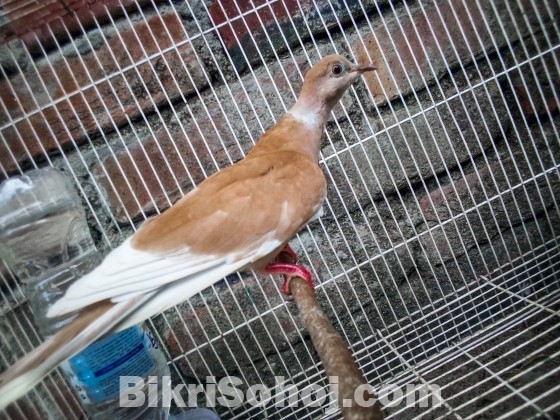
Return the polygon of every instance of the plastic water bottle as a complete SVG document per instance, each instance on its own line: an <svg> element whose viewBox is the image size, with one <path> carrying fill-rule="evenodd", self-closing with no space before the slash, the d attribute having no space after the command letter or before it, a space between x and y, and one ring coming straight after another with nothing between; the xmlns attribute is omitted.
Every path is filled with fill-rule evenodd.
<svg viewBox="0 0 560 420"><path fill-rule="evenodd" d="M30 171L26 175L9 179L0 185L0 254L24 286L24 293L32 308L37 326L44 337L48 337L72 320L74 313L55 318L47 318L46 314L50 306L63 295L72 282L78 279L98 265L101 259L90 235L81 201L68 178L56 169L48 168ZM93 418L137 418L166 419L170 408L149 407L148 397L143 406L131 408L119 407L119 376L138 376L144 378L156 376L169 378L169 370L164 356L150 332L144 325L138 325L104 338L94 343L61 365L69 382L76 391L87 414Z"/></svg>

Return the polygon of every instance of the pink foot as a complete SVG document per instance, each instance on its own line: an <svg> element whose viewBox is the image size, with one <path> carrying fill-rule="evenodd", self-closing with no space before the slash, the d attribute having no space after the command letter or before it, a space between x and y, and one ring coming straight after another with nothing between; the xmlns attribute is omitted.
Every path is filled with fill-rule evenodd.
<svg viewBox="0 0 560 420"><path fill-rule="evenodd" d="M305 280L309 285L313 291L315 290L311 275L309 271L305 268L299 265L286 263L280 263L273 261L262 270L262 274L284 275L285 280L281 288L282 293L288 296L291 295L289 284L292 278L299 277Z"/></svg>

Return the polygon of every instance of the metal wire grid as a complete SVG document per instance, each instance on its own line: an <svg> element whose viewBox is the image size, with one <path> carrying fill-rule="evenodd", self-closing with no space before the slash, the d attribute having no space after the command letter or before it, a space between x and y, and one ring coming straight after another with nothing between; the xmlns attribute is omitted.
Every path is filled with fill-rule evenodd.
<svg viewBox="0 0 560 420"><path fill-rule="evenodd" d="M297 236L296 246L317 280L319 296L337 327L349 342L368 380L378 388L383 384L436 383L442 387L443 406L433 409L402 407L388 410L391 417L454 416L458 418L544 415L558 406L557 362L558 352L558 204L553 182L557 182L559 165L552 144L559 141L558 129L548 132L542 122L524 118L511 124L512 134L504 124L516 120L509 107L495 107L494 102L508 102L498 81L513 89L512 73L518 71L525 89L529 90L528 76L551 83L560 75L557 48L542 21L551 17L555 32L559 32L553 1L516 3L515 8L533 8L541 26L515 44L508 40L501 50L493 34L507 35L502 19L518 19L508 1L504 11L491 4L500 26L494 29L484 21L498 55L492 59L484 48L482 59L469 48L471 64L465 66L453 45L454 57L448 61L441 49L449 39L437 39L437 53L442 55L452 88L444 87L435 69L429 65L435 81L424 80L426 98L412 87L410 102L388 103L383 110L369 108L370 97L351 88L349 96L362 115L365 127L355 126L344 102L339 111L349 123L333 120L321 156L321 165L334 188L332 192L348 214L345 222L333 217L321 220ZM297 317L287 303L268 295L258 282L252 292L260 300L248 310L229 281L205 293L203 298L188 303L157 318L159 326L176 327L181 319L184 331L171 331L179 347L183 336L196 343L183 316L193 314L206 341L174 358L168 353L175 379L188 384L183 367L195 373L194 359L209 372L227 372L232 360L237 374L247 383L271 383L268 374L283 375L300 390L314 383L327 387L321 366L300 328L290 338L281 327L284 316L297 326ZM398 135L405 136L403 124L410 123L416 136L422 136L417 122L425 121L432 137L436 136L426 115L432 111L445 129L446 146L453 150L453 128L460 128L450 101L459 101L471 128L483 125L482 135L490 135L489 119L496 118L501 136L520 140L521 160L506 141L506 151L499 151L494 143L486 150L477 137L483 163L494 167L480 201L469 188L467 200L457 199L458 211L443 203L450 217L441 219L431 197L427 196L436 221L423 230L411 219L420 206L407 202L406 191L417 191L417 197L446 185L433 164L438 159L445 160L437 142L437 156L430 156L427 148L407 152L426 157L432 174L414 183L410 179L391 196L381 188L381 201L389 204L382 215L359 201L357 187L364 188L370 203L380 202L369 189L369 177L381 186L366 146L378 147L377 137ZM217 102L229 132L206 132L197 127L213 160L210 142L219 142L230 163L237 159L228 148L226 138L233 138L240 154L245 154L247 137L251 143L294 102L299 83L292 83L283 66L272 67L257 49L267 78L273 80L275 107L262 87L262 74L250 66L245 75L232 68L225 69L216 54L210 54L219 80L207 80L209 88L168 108L190 144L190 136L181 118L194 116L192 105L199 104L212 122L207 103ZM91 163L82 152L85 146L101 162L97 149L100 142L114 158L117 150L125 150L132 160L131 147L142 144L129 138L141 138L137 123L127 116L130 137L112 120L113 135L106 134L90 106L101 136L61 152L56 160L43 150L47 165L62 166L72 175L106 246L114 247L138 224L127 214L129 224L119 225L91 171ZM429 22L424 2L389 2L374 5L374 11L358 22L352 16L344 31L326 31L326 39L301 40L281 57L274 51L274 60L297 62L301 56L309 63L330 52L347 53L341 46L352 46L352 35L365 47L363 35L392 19L403 32L401 21L419 8ZM17 282L2 273L3 322L2 340L14 346L1 355L5 366L38 341ZM90 87L95 90L107 114L111 114L97 87L127 71L135 71L148 92L137 66L151 64L159 56L169 66L164 54L186 43L201 42L211 53L215 47L211 40L221 26L229 26L236 37L233 22L242 22L251 34L246 18L252 12L268 7L286 44L285 35L272 9L273 0L242 13L219 26L194 18L194 33L185 32L185 40L133 64L51 102L60 103ZM442 284L415 277L403 287L390 269L382 279L375 269L395 263L402 273L420 241L443 239L444 247L454 249L448 234L460 234L463 260L446 261L445 250L435 246L426 266L433 279L444 277L454 280ZM55 378L15 405L22 416L49 411L55 416L81 415L58 373ZM257 406L246 405L223 412L224 417L243 418L250 416L295 417L337 416L321 408ZM160 2L128 11L117 21L107 13L110 25L130 24L165 7L175 12L186 11L196 18L191 3ZM501 228L493 238L484 222L487 209L502 210L514 237L506 237ZM155 137L152 121L159 121L171 139L161 107L150 98L153 112L149 114L136 102L148 132ZM343 168L343 178L358 206L351 215L330 165ZM506 177L507 188L499 188L497 178L507 171L502 161L492 159L501 154L516 161L516 173ZM56 41L55 51L40 51L53 73L52 58L58 52L69 67L63 49L72 48L79 54L76 44L62 45ZM528 203L531 218L542 217L535 234L511 219L525 216ZM37 101L37 109L0 127L4 144L9 145L3 131L43 110ZM238 82L251 115L242 110L229 86ZM485 114L474 91L492 99L492 115ZM476 240L469 250L470 238L481 238L496 245L488 255ZM547 211L537 215L529 188L538 186L537 203ZM467 177L466 166L453 151L459 177ZM280 74L288 83L292 97L274 84ZM455 12L458 1L433 2L440 19L440 6L447 5ZM528 99L535 110L534 98L546 101L540 85ZM484 274L476 269L471 256L478 253L485 268ZM325 207L326 215L336 215L332 194ZM533 393L532 386L551 382L549 391ZM230 115L221 103L232 102L238 115ZM273 329L279 329L286 343L276 343ZM529 241L532 251L523 254L520 242ZM102 23L95 19L96 28L107 42ZM272 354L260 342L263 336L272 344ZM367 174L360 170L359 158L366 160ZM499 96L494 99L489 90L498 84ZM244 134L235 129L238 116L244 127ZM236 303L234 310L225 303L226 295ZM467 111L474 97L475 117ZM247 277L238 276L238 282L247 288ZM45 165L29 155L33 167ZM535 40L537 30L542 31L544 42ZM189 168L183 159L184 170L194 184ZM178 190L186 192L179 179L174 179ZM165 191L154 166L152 174ZM391 164L383 157L383 166L391 172ZM490 212L494 225L500 226L494 212ZM397 50L398 66L406 67ZM537 73L536 64L543 64L544 73ZM483 11L479 0L471 7ZM486 183L475 169L477 182ZM483 64L497 59L497 67ZM197 4L209 15L207 4ZM160 84L169 104L174 103ZM220 52L232 60L226 47ZM198 162L205 177L210 173ZM195 85L184 62L183 69ZM150 190L138 168L145 189ZM548 119L556 122L549 108ZM37 68L34 77L43 80ZM473 156L468 163L478 167ZM90 179L84 186L83 173ZM313 1L316 13L322 9ZM182 150L173 143L179 157ZM96 54L87 35L85 40ZM150 195L157 212L156 199ZM554 102L560 103L554 90ZM256 128L248 126L252 118Z"/></svg>

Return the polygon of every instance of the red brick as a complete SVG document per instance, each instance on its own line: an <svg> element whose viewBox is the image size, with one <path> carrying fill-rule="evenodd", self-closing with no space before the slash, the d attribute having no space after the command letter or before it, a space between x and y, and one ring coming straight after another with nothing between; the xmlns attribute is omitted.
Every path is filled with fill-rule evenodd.
<svg viewBox="0 0 560 420"><path fill-rule="evenodd" d="M243 282L232 282L227 290L220 290L220 303L216 302L211 295L206 297L206 305L179 305L181 317L176 317L174 312L169 311L165 314L170 326L165 326L163 334L172 358L176 359L185 354L190 353L185 361L178 359L178 365L184 373L190 376L222 375L234 372L238 364L242 365L249 356L253 362L263 358L290 343L299 339L298 328L286 307L275 309L274 314L269 313L260 320L252 320L247 324L247 319L253 318L254 311L262 307L262 311L270 308L267 299L273 306L281 304L283 298L279 295L275 283L267 278L246 277ZM236 327L236 333L222 334L232 328ZM255 341L259 342L259 346L246 345ZM229 287L235 296L235 300L230 294ZM260 287L267 297L265 301ZM215 325L220 325L220 331ZM281 283L277 277L276 282Z"/></svg>
<svg viewBox="0 0 560 420"><path fill-rule="evenodd" d="M236 35L238 39L249 33L254 33L268 24L275 22L274 17L280 22L284 21L292 14L296 14L300 11L296 0L288 0L271 4L258 10L254 10L258 7L268 2L264 0L243 0L234 2L221 0L216 0L209 6L209 13L215 26L230 22L217 29L228 50L237 43ZM307 7L311 2L309 0L301 2L303 7ZM244 17L241 15L247 13Z"/></svg>
<svg viewBox="0 0 560 420"><path fill-rule="evenodd" d="M439 252L445 261L464 253L464 248L469 249L475 245L493 240L500 241L503 233L518 226L526 224L553 207L554 199L560 192L560 180L551 174L531 182L526 182L531 175L532 169L543 157L540 153L545 147L547 140L545 136L534 140L535 149L529 148L523 152L519 150L515 140L511 140L511 146L514 153L513 157L504 157L498 162L493 162L443 186L420 198L419 203L426 225L434 228L430 234L421 234L420 240L425 250L425 255L436 264L440 263L437 257ZM540 226L544 232L549 226L543 222ZM558 147L551 146L553 154L558 152ZM513 250L517 248L517 244L507 244ZM519 139L521 143L527 139Z"/></svg>
<svg viewBox="0 0 560 420"><path fill-rule="evenodd" d="M353 20L362 21L363 17L373 12L374 4L386 3L386 0L375 1L346 0L342 2L318 2L310 0L287 0L280 2L272 2L244 0L234 2L221 0L212 0L209 7L209 14L229 54L232 63L238 71L244 72L248 66L259 66L263 58L274 58L289 48L296 49L300 48L301 40L308 38L312 34L316 37L322 37L325 32L334 32L351 25Z"/></svg>
<svg viewBox="0 0 560 420"><path fill-rule="evenodd" d="M560 60L560 51L556 50L544 56L542 60L537 60L532 63L532 67L528 64L523 65L519 70L514 70L510 75L509 79L512 83L514 92L517 96L521 110L527 117L541 117L557 113L559 105L555 97L560 91L560 83L553 59ZM550 80L546 76L547 71L550 76Z"/></svg>
<svg viewBox="0 0 560 420"><path fill-rule="evenodd" d="M511 45L521 37L527 36L537 28L552 32L553 16L557 15L558 8L555 3L552 7L552 14L539 2L535 3L528 0L507 4L512 14L499 12L506 7L505 0L497 0L493 2L467 2L460 0L451 0L411 9L409 14L388 21L363 37L365 48L360 40L355 43L354 50L361 61L372 61L378 68L377 74L367 73L365 77L375 103L379 105L424 86L459 63L465 64L481 55L483 50L489 51L506 46L506 38Z"/></svg>
<svg viewBox="0 0 560 420"><path fill-rule="evenodd" d="M492 181L492 172L498 170L498 164L492 164L491 166L482 168L477 171L465 175L454 182L445 185L420 198L419 205L427 221L437 221L435 211L438 212L441 220L447 219L450 215L446 215L448 206L452 209L459 211L461 202L465 210L477 203L473 203L470 195L471 193L477 202L485 200L481 192L484 185L490 185Z"/></svg>
<svg viewBox="0 0 560 420"><path fill-rule="evenodd" d="M172 203L180 197L180 188L185 187L189 179L188 174L174 148L174 141L181 152L189 149L185 138L180 131L173 132L173 142L163 129L156 133L157 142L152 136L143 144L143 148L138 145L131 146L128 151L121 151L108 158L101 164L94 165L94 174L97 181L105 191L106 198L116 217L121 222L127 222L127 213L134 219L138 218L142 211L152 213L156 207L161 211L168 207L167 195ZM183 155L189 172L195 180L200 181L202 177L202 171L193 157L192 153ZM203 148L199 147L197 153L202 155Z"/></svg>
<svg viewBox="0 0 560 420"><path fill-rule="evenodd" d="M128 150L122 150L107 158L103 162L94 165L94 173L96 180L102 188L112 211L119 222L128 222L127 213L134 220L141 219L142 212L153 213L156 208L161 212L169 206L168 196L172 203L181 197L180 189L187 190L192 189L191 178L197 184L205 178L204 171L208 175L216 171L212 157L222 166L229 163L226 153L217 138L207 115L201 113L196 115L199 129L191 119L183 121L185 132L177 125L169 125L167 129L171 135L172 140L163 127L154 133L157 141L150 135L140 140L141 144L136 141L128 145ZM220 132L225 132L222 119L218 117L212 120ZM214 115L217 105L210 105L210 113ZM240 152L234 150L234 158L241 158ZM204 133L205 140L201 135L200 131Z"/></svg>
<svg viewBox="0 0 560 420"><path fill-rule="evenodd" d="M73 138L79 145L87 136L93 135L99 130L110 131L145 112L153 110L153 104L160 105L167 102L167 97L173 100L207 86L202 64L197 61L190 44L186 43L161 55L160 51L184 40L185 34L179 17L172 12L158 16L154 16L121 32L121 39L114 34L102 48L81 57L72 57L65 61L59 58L52 63L52 68L44 61L37 62L37 72L31 71L0 83L0 95L9 115L0 110L0 124L9 124L10 118L19 119L30 113L29 121L20 120L14 125L32 156L26 153L12 125L3 130L2 134L17 161L22 162L42 156L41 143L49 153L56 150L59 144L63 147L70 145ZM5 144L0 142L0 162L8 173L17 167L7 152ZM134 66L119 74L121 68L126 68L153 54L159 54L150 60ZM191 84L183 62L193 78L195 86ZM30 122L37 132L31 132ZM43 111L38 111L36 101ZM95 82L95 87L91 85L90 79ZM174 80L169 69L173 69ZM69 98L60 101L65 95ZM149 91L144 89L143 82Z"/></svg>
<svg viewBox="0 0 560 420"><path fill-rule="evenodd" d="M0 37L6 41L16 38L20 38L26 46L33 53L41 52L41 45L48 49L55 45L55 39L60 43L66 41L68 37L82 33L82 29L87 30L99 24L109 22L109 16L116 18L122 15L126 11L135 9L150 2L150 0L67 0L63 2L59 0L53 0L42 2L29 2L25 4L15 1L3 3L3 12L8 22L0 28Z"/></svg>
<svg viewBox="0 0 560 420"><path fill-rule="evenodd" d="M449 2L441 2L436 5L424 6L424 13L421 8L412 9L411 16L401 17L376 28L374 33L364 37L365 49L360 42L355 47L359 61L366 62L371 61L378 67L377 74L369 73L365 75L367 85L377 106L413 90L406 76L409 77L414 89L422 87L425 81L433 80L435 76L430 68L430 64L438 72L446 70L446 66L450 66L458 61L455 50L461 61L470 59L469 46L476 55L482 48L476 37L477 32L486 48L491 40L477 7L459 0L452 0ZM466 37L466 43L461 31L461 27ZM468 12L472 17L472 25Z"/></svg>
<svg viewBox="0 0 560 420"><path fill-rule="evenodd" d="M164 336L169 346L169 349L172 357L176 357L189 351L206 342L205 333L206 331L205 326L212 325L212 318L206 307L202 306L195 306L193 311L188 310L183 313L181 319L177 319L177 324L170 329L165 331ZM210 329L207 333L212 335Z"/></svg>
<svg viewBox="0 0 560 420"><path fill-rule="evenodd" d="M491 164L490 166L481 168L447 184L420 198L419 203L426 224L431 227L438 226L428 234L424 233L420 237L420 241L425 251L425 256L436 265L463 254L469 248L488 239L487 234L491 237L496 234L497 227L487 205L485 205L476 211L464 214L463 209L468 210L485 201L484 191L489 197L494 196L497 192L491 179L500 171L498 164ZM458 216L458 218L448 223L442 224L453 216Z"/></svg>

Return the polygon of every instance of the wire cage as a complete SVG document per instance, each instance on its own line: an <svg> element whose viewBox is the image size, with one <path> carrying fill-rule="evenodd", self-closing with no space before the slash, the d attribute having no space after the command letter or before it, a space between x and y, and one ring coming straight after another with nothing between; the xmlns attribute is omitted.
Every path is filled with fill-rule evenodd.
<svg viewBox="0 0 560 420"><path fill-rule="evenodd" d="M50 165L68 174L80 194L97 247L104 254L119 244L149 216L162 212L210 174L242 158L260 135L294 104L306 70L323 55L337 52L356 62L373 62L379 69L351 87L329 118L319 160L329 186L323 217L307 226L291 243L302 264L312 271L320 304L348 344L368 382L377 390L388 418L557 418L560 414L559 161L560 3L556 0L348 0L343 2L307 0L200 0L4 1L0 7L0 177L5 178ZM249 273L232 275L184 303L151 319L149 323L167 358L174 384L203 384L208 378L239 377L243 388L260 383L270 388L270 399L255 405L246 400L233 407L215 406L222 418L335 418L341 414L326 404L281 404L286 383L301 391L328 389L325 373L292 303L283 299L276 280ZM5 264L1 266L0 371L41 341L20 285ZM84 413L58 370L1 415L14 418L80 418ZM439 395L420 395L427 385ZM204 407L207 390L194 402Z"/></svg>

